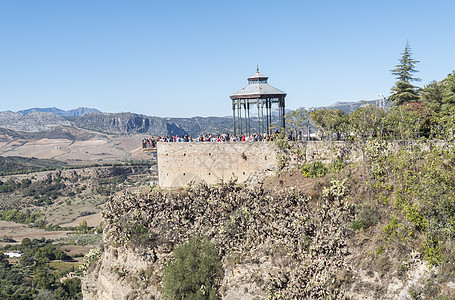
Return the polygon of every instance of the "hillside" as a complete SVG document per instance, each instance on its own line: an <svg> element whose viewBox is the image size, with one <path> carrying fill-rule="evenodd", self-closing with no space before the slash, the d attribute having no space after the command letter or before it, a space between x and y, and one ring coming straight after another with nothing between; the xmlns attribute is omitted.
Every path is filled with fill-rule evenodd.
<svg viewBox="0 0 455 300"><path fill-rule="evenodd" d="M141 133L145 135L172 135L176 134L181 135L185 134L186 132L174 123L163 118L151 117L130 113L121 113L111 114L104 113L100 114L87 114L82 116L75 121L74 124L79 127L92 130L103 132L121 134Z"/></svg>
<svg viewBox="0 0 455 300"><path fill-rule="evenodd" d="M118 195L107 204L104 216L106 222L104 251L88 270L82 284L84 299L164 299L166 266L174 259L175 249L197 236L207 238L220 255L223 273L217 282L219 296L226 299L452 299L455 295L455 274L453 236L455 186L454 182L455 158L453 151L435 143L423 144L389 144L384 141L370 141L362 147L366 159L351 164L342 158L331 164L307 161L301 168L302 173L292 168L263 185L249 187L230 182L212 186L203 183L187 187L184 191L168 192L157 189Z"/></svg>
<svg viewBox="0 0 455 300"><path fill-rule="evenodd" d="M36 132L49 131L53 128L60 125L70 125L70 123L62 117L48 112L33 112L29 114L25 115L20 113L8 112L0 112L0 127L18 131L29 132Z"/></svg>
<svg viewBox="0 0 455 300"><path fill-rule="evenodd" d="M27 174L0 176L0 299L82 299L80 276L83 272L78 270L84 263L86 254L99 246L103 238L101 226L101 211L111 195L126 189L140 189L149 185L156 178L156 164L150 162L111 165L64 170L46 171ZM9 169L18 171L25 166L61 167L61 163L33 159L7 158ZM4 256L5 252L21 255L21 258ZM2 164L0 170L5 170Z"/></svg>
<svg viewBox="0 0 455 300"><path fill-rule="evenodd" d="M110 163L128 160L148 160L153 159L154 155L150 152L143 152L141 142L145 135L141 134L133 134L127 135L111 134L107 134L69 126L57 126L52 131L34 132L21 132L0 128L0 156L5 157L15 156L31 158L52 159L64 162L73 165L82 165L98 163Z"/></svg>
<svg viewBox="0 0 455 300"><path fill-rule="evenodd" d="M67 167L69 166L67 164L59 161L51 160L42 160L34 158L14 157L0 157L0 176L10 174L15 174L35 172L43 170L52 169L57 169Z"/></svg>
<svg viewBox="0 0 455 300"><path fill-rule="evenodd" d="M190 118L172 118L171 120L180 127L186 132L194 137L198 136L202 134L213 133L223 133L227 132L232 133L232 118L228 117L194 117Z"/></svg>
<svg viewBox="0 0 455 300"><path fill-rule="evenodd" d="M24 210L28 209L35 213L40 213L40 218L54 224L69 223L82 216L98 213L103 209L102 205L116 192L133 187L147 186L149 182L156 180L156 162L142 162L100 166L90 166L66 169L67 165L56 162L51 162L44 160L32 160L35 165L50 165L56 170L14 175L0 175L0 220L2 212L13 209ZM18 167L15 173L19 173L19 169L25 164L22 160L16 159L10 163L10 169L15 163ZM27 160L27 168L31 163Z"/></svg>

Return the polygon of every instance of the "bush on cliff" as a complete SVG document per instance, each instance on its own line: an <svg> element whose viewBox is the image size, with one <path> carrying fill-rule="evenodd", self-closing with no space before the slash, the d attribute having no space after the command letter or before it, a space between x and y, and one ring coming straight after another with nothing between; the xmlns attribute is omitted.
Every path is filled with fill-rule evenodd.
<svg viewBox="0 0 455 300"><path fill-rule="evenodd" d="M220 280L223 274L223 271L218 253L216 248L208 239L194 238L174 249L174 257L166 267L163 279L165 295L170 299L218 299L218 288Z"/></svg>

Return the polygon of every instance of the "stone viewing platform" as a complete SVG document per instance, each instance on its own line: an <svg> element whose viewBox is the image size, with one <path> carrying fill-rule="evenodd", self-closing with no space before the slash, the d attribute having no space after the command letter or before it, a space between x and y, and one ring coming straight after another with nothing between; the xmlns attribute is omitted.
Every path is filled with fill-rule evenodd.
<svg viewBox="0 0 455 300"><path fill-rule="evenodd" d="M210 184L215 184L223 180L227 181L235 177L240 182L244 182L254 174L258 172L269 172L273 175L277 169L277 147L271 142L254 142L248 143L244 142L230 143L194 143L157 143L159 183L162 188L180 188L192 181L197 182L204 180Z"/></svg>
<svg viewBox="0 0 455 300"><path fill-rule="evenodd" d="M159 186L166 189L182 188L192 181L197 183L203 180L210 184L216 184L222 180L226 181L235 177L241 183L254 178L259 180L266 177L275 175L278 171L278 160L285 160L287 167L294 167L303 162L309 162L320 161L325 163L342 156L344 160L353 161L358 160L361 154L352 143L341 141L330 143L319 141L310 141L294 142L294 146L301 152L299 158L295 153L282 151L272 142L262 141L264 142L207 142L157 143Z"/></svg>

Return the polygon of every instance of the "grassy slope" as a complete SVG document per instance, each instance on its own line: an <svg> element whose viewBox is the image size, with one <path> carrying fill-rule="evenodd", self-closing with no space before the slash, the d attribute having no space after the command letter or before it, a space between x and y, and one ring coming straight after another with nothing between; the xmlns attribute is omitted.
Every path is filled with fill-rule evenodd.
<svg viewBox="0 0 455 300"><path fill-rule="evenodd" d="M69 166L66 163L54 160L48 159L27 158L21 157L13 156L11 157L0 157L0 175L17 174L35 172L46 170L53 170Z"/></svg>

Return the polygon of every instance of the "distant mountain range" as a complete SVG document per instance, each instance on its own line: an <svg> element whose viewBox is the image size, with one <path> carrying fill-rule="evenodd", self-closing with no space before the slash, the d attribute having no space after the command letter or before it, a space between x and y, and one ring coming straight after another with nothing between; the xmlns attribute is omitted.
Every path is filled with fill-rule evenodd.
<svg viewBox="0 0 455 300"><path fill-rule="evenodd" d="M32 112L26 115L18 112L4 111L6 112L0 112L0 127L18 131L29 132L34 132L51 131L55 127L61 125L70 125L70 122L66 120L61 116L56 115L52 113L46 112Z"/></svg>
<svg viewBox="0 0 455 300"><path fill-rule="evenodd" d="M228 117L210 117L206 118L202 117L184 118L166 118L142 115L131 113L103 113L98 110L90 109L81 109L71 110L66 112L57 108L35 108L17 112L5 111L0 113L0 128L16 131L33 133L53 131L62 126L72 126L89 130L112 134L134 134L155 135L163 136L168 135L182 135L186 134L196 136L202 134L218 132L232 132L232 119ZM82 114L83 110L87 111Z"/></svg>
<svg viewBox="0 0 455 300"><path fill-rule="evenodd" d="M34 108L13 112L10 111L0 112L0 128L4 128L16 131L27 132L45 132L54 131L62 126L68 126L112 134L122 134L167 135L182 135L187 134L195 137L202 134L215 133L232 132L232 117L202 117L180 118L166 118L142 115L133 113L103 113L97 109L82 107L66 111L54 107L50 108ZM376 100L372 101L348 102L337 102L327 108L341 109L347 113L354 111L364 104L376 104ZM257 120L253 119L251 123L252 128L257 127ZM324 107L320 107L316 109L321 109ZM273 116L276 117L274 112Z"/></svg>
<svg viewBox="0 0 455 300"><path fill-rule="evenodd" d="M342 102L338 101L331 105L324 108L331 109L339 109L343 111L348 114L356 110L363 105L366 105L370 104L374 105L378 105L378 100L363 100L365 101L349 102ZM325 107L319 107L316 109L321 109Z"/></svg>
<svg viewBox="0 0 455 300"><path fill-rule="evenodd" d="M54 114L60 116L73 116L77 117L81 116L85 114L94 113L100 113L102 112L97 109L84 107L80 107L75 109L67 110L67 111L59 109L55 107L50 107L52 108L34 108L23 110L17 112L22 114L27 115L33 112L46 112Z"/></svg>

